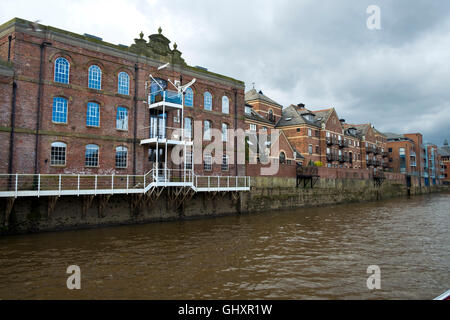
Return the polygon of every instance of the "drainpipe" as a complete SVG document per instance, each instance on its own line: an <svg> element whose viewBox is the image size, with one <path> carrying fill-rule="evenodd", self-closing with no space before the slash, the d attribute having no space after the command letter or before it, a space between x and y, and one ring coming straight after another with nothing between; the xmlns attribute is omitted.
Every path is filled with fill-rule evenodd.
<svg viewBox="0 0 450 320"><path fill-rule="evenodd" d="M135 89L134 98L134 118L133 125L134 129L133 136L133 175L136 175L137 170L136 165L137 165L136 158L136 152L137 128L137 110L138 90L138 72L139 70L137 62L135 65L135 78L134 85Z"/></svg>
<svg viewBox="0 0 450 320"><path fill-rule="evenodd" d="M8 42L8 62L10 62L11 47L12 37L10 34L8 37L9 44Z"/></svg>
<svg viewBox="0 0 450 320"><path fill-rule="evenodd" d="M16 84L15 80L12 85L12 94L11 113L11 117L10 124L11 128L10 141L9 158L8 167L8 174L13 174L13 156L14 144L15 124L15 119L16 99L17 84Z"/></svg>
<svg viewBox="0 0 450 320"><path fill-rule="evenodd" d="M234 130L237 130L238 128L238 120L237 101L237 89L235 88L233 89L234 95L234 99L235 103L234 110ZM238 170L237 155L237 151L238 145L237 144L238 140L235 134L234 141L234 149L235 147L234 154L235 172L235 176L238 176Z"/></svg>
<svg viewBox="0 0 450 320"><path fill-rule="evenodd" d="M41 108L41 99L43 87L43 70L44 56L45 46L51 46L51 43L45 41L40 44L40 58L39 77L39 81L37 101L37 116L35 138L35 152L34 171L35 175L39 173L39 165L38 161L39 157L39 132L40 128Z"/></svg>

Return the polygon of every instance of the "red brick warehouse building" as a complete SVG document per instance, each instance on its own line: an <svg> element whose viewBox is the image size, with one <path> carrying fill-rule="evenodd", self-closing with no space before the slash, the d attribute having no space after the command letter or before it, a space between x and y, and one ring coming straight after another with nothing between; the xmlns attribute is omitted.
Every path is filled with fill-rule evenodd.
<svg viewBox="0 0 450 320"><path fill-rule="evenodd" d="M170 154L171 148L157 148L151 138L171 135L172 128L184 128L182 140L192 140L195 134L202 134L206 145L210 139L210 130L215 128L223 131L244 128L244 82L211 72L203 68L187 66L175 43L170 48L170 40L163 36L161 29L146 40L142 32L131 46L116 45L108 43L97 37L72 33L49 26L39 26L39 30L32 29L30 22L16 18L0 26L0 85L1 95L0 138L2 142L0 168L1 173L44 173L143 174L151 169L157 157L164 159L165 152ZM160 84L170 96L171 85L167 80L179 80L184 85L195 78L196 82L184 93L184 110L175 107L162 113L159 109L149 110L149 104L156 102L162 91L158 93ZM210 163L214 155L206 156L202 164L195 164L195 173L211 175L245 175L245 165L239 166L234 165L238 156L235 143L234 152L223 157L222 163ZM194 132L194 121L202 122L202 132ZM178 165L167 163L168 168L176 169ZM165 69L157 70L166 63L171 63ZM224 145L230 142L225 136L223 140ZM150 74L155 78L156 82L149 78Z"/></svg>

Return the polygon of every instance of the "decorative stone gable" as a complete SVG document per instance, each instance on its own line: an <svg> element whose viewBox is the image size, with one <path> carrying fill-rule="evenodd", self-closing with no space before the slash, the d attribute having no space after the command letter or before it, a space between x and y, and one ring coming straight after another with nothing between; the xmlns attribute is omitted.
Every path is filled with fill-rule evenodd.
<svg viewBox="0 0 450 320"><path fill-rule="evenodd" d="M187 65L183 58L181 57L182 53L177 49L177 45L175 42L172 50L169 45L171 41L162 34L162 30L160 27L158 30L158 34L154 34L149 36L149 41L147 42L144 38L143 32L140 33L140 39L134 39L135 42L136 43L130 46L130 51L140 55L148 56L147 57L174 64L183 65L183 66Z"/></svg>

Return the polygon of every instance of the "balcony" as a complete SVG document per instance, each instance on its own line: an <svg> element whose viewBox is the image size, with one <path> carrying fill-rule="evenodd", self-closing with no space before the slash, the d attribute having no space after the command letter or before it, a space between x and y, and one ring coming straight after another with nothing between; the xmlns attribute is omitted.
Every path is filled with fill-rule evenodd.
<svg viewBox="0 0 450 320"><path fill-rule="evenodd" d="M150 94L148 103L150 109L160 109L164 108L169 109L182 109L182 96L178 92L169 90L160 91L159 92Z"/></svg>
<svg viewBox="0 0 450 320"><path fill-rule="evenodd" d="M330 137L326 137L326 141L327 145L333 145L333 139Z"/></svg>
<svg viewBox="0 0 450 320"><path fill-rule="evenodd" d="M138 135L139 139L141 140L140 145L148 144L153 145L160 144L177 145L181 144L192 145L192 135L188 132L183 129L179 128L165 127L147 127L139 130Z"/></svg>
<svg viewBox="0 0 450 320"><path fill-rule="evenodd" d="M325 155L327 156L327 161L331 162L334 161L338 161L339 157L338 159L338 155L334 154L327 153L329 154Z"/></svg>
<svg viewBox="0 0 450 320"><path fill-rule="evenodd" d="M378 149L372 146L368 146L367 148L366 146L366 153L376 153L376 149Z"/></svg>
<svg viewBox="0 0 450 320"><path fill-rule="evenodd" d="M344 140L338 140L338 144L340 148L347 148L349 145L348 141Z"/></svg>

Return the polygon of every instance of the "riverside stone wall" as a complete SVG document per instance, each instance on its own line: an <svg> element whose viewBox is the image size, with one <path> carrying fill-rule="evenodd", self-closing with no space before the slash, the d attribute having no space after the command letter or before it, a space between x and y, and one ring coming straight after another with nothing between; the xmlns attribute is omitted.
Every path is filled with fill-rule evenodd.
<svg viewBox="0 0 450 320"><path fill-rule="evenodd" d="M177 220L193 218L257 212L271 210L331 205L331 204L378 200L409 195L406 186L398 182L386 181L379 187L375 187L373 180L342 179L319 179L313 188L296 188L296 180L292 178L258 177L252 179L252 188L250 192L243 192L239 195L230 193L201 193L189 195L183 206L178 206L174 194L165 189L158 199L127 195L87 197L66 196L58 198L55 203L51 198L46 197L36 198L16 198L7 225L5 220L6 199L0 199L1 234L11 234L101 227L114 225L131 224ZM439 186L428 188L413 188L409 191L411 195L449 190L449 186Z"/></svg>

